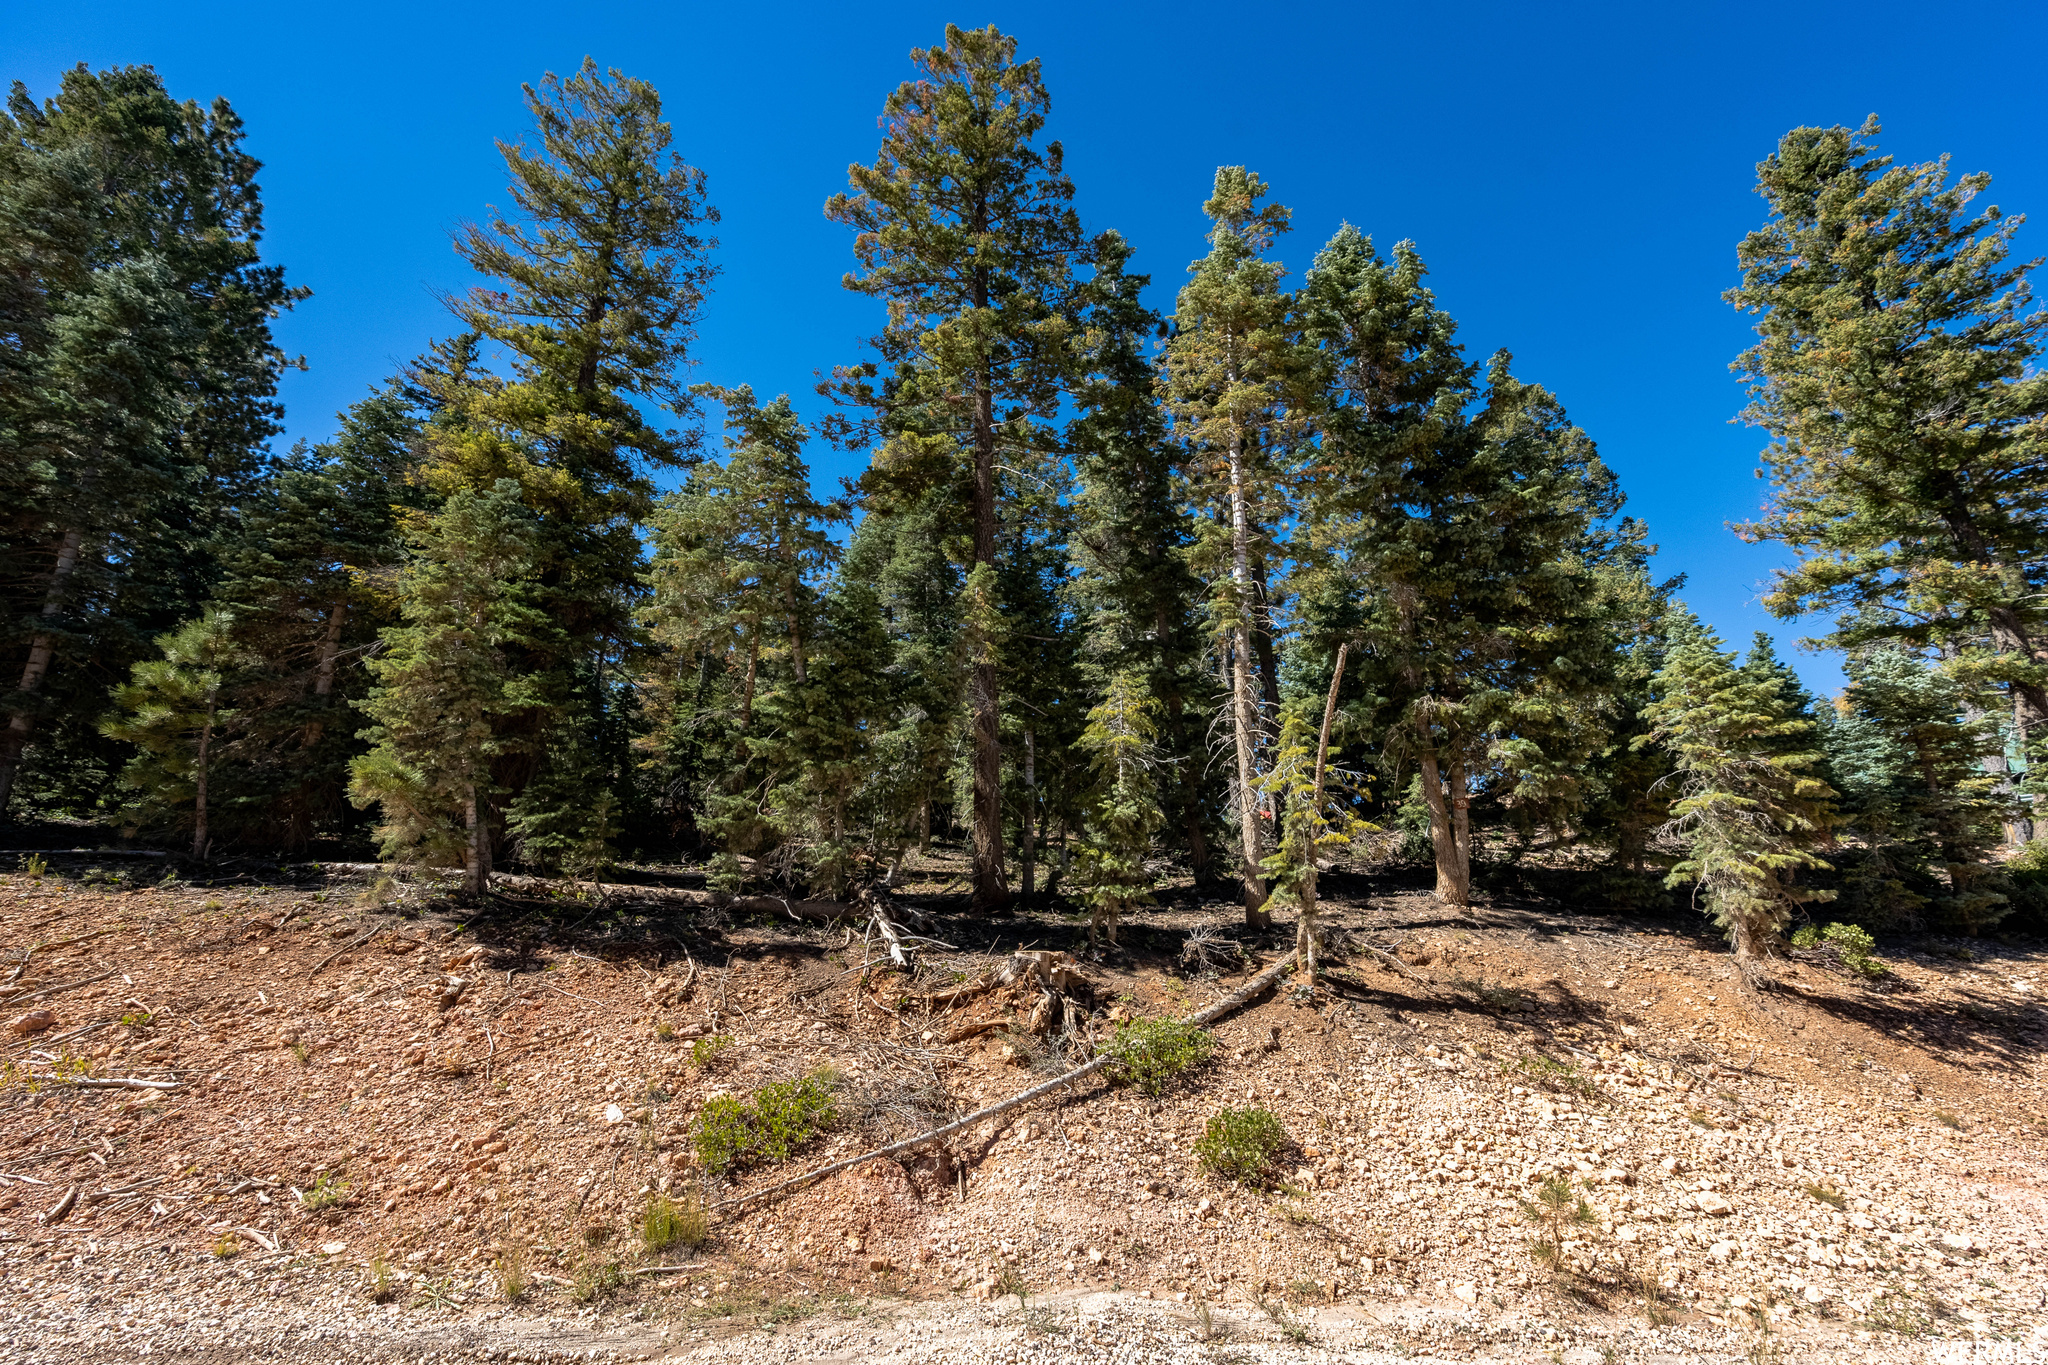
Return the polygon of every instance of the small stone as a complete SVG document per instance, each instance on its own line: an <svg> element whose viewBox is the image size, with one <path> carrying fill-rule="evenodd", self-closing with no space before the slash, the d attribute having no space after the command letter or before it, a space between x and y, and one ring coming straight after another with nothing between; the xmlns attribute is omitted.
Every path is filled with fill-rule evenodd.
<svg viewBox="0 0 2048 1365"><path fill-rule="evenodd" d="M1718 1263L1724 1263L1734 1257L1738 1251L1738 1246L1734 1242L1723 1240L1714 1243L1708 1250L1709 1258Z"/></svg>
<svg viewBox="0 0 2048 1365"><path fill-rule="evenodd" d="M342 1241L329 1241L321 1244L320 1249L323 1255L334 1256L342 1254L347 1248L347 1243Z"/></svg>
<svg viewBox="0 0 2048 1365"><path fill-rule="evenodd" d="M1955 1233L1947 1233L1942 1236L1940 1240L1943 1246L1953 1251L1962 1252L1968 1252L1975 1248L1975 1244L1969 1236Z"/></svg>
<svg viewBox="0 0 2048 1365"><path fill-rule="evenodd" d="M1814 1305L1818 1305L1826 1301L1827 1295L1825 1291L1818 1286L1809 1284L1802 1290L1802 1296L1807 1303Z"/></svg>
<svg viewBox="0 0 2048 1365"><path fill-rule="evenodd" d="M625 1113L617 1103L607 1103L604 1112L604 1121L610 1125L616 1125L625 1121Z"/></svg>
<svg viewBox="0 0 2048 1365"><path fill-rule="evenodd" d="M1467 1282L1455 1285L1452 1291L1454 1296L1462 1302L1469 1305L1477 1303L1478 1291L1474 1284Z"/></svg>
<svg viewBox="0 0 2048 1365"><path fill-rule="evenodd" d="M1714 1216L1723 1216L1733 1213L1733 1206L1726 1198L1712 1191L1707 1191L1696 1195L1693 1202L1696 1208L1702 1213Z"/></svg>
<svg viewBox="0 0 2048 1365"><path fill-rule="evenodd" d="M1085 1254L1091 1265L1101 1265L1105 1258L1104 1253L1099 1249L1090 1247Z"/></svg>
<svg viewBox="0 0 2048 1365"><path fill-rule="evenodd" d="M25 1036L45 1031L56 1026L59 1022L58 1017L52 1009L41 1008L27 1012L12 1021L8 1027L10 1032L18 1036Z"/></svg>
<svg viewBox="0 0 2048 1365"><path fill-rule="evenodd" d="M1578 1346L1566 1350L1558 1357L1563 1365L1605 1365L1606 1358L1602 1352L1590 1346Z"/></svg>

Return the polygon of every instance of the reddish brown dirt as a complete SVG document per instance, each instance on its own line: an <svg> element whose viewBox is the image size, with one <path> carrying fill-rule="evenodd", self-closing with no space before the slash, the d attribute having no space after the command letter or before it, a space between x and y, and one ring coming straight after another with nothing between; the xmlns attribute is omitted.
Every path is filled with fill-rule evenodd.
<svg viewBox="0 0 2048 1365"><path fill-rule="evenodd" d="M983 996L931 1014L887 1008L911 983L884 974L861 990L861 939L794 923L729 924L674 895L614 887L603 902L533 890L477 912L413 889L373 900L360 875L230 887L85 885L69 864L61 876L0 878L5 1018L49 1007L57 1025L7 1042L10 1071L0 1113L0 1304L59 1360L204 1353L252 1307L332 1303L373 1323L463 1322L462 1342L550 1342L513 1322L537 1311L643 1323L659 1350L763 1323L811 1324L821 1303L940 1304L1018 1284L1041 1296L1101 1291L1228 1308L1252 1338L1284 1319L1385 1348L1395 1321L1410 1342L1505 1355L1586 1338L1622 1354L1852 1341L1907 1356L1949 1337L2043 1350L2042 953L2030 946L1928 939L1890 946L1891 976L1876 987L1820 962L1780 966L1785 991L1765 1015L1738 1000L1727 956L1689 922L1624 921L1502 902L1453 915L1424 895L1361 878L1333 900L1334 971L1312 995L1287 987L1218 1024L1218 1057L1153 1099L1098 1076L904 1165L881 1161L720 1218L701 1252L643 1253L638 1221L651 1196L701 1189L718 1202L1016 1092L1059 1069L1042 1042L1000 1031L947 1045L965 1022L1025 1018L1034 996ZM703 1102L823 1066L843 1076L848 1122L783 1166L716 1180L698 1167L688 1138ZM1187 896L1125 928L1127 955L1083 964L1085 1029L1100 1038L1121 1014L1182 1015L1227 991L1292 937L1287 925L1217 979L1178 973L1185 931L1233 913ZM1279 1116L1291 1143L1269 1186L1247 1190L1203 1173L1189 1148L1219 1108L1256 1105ZM920 986L942 985L1025 946L1080 947L1079 921L1024 915L979 925L942 917ZM1559 1173L1589 1205L1552 1271L1531 1261L1523 1201ZM538 1280L525 1306L506 1319L494 1272L512 1248ZM689 1268L638 1277L580 1309L575 1283L656 1263ZM79 1086L114 1077L176 1080L163 1092ZM391 1307L367 1303L375 1266L389 1269ZM733 1040L700 1066L692 1034ZM61 1222L45 1217L72 1187L80 1198Z"/></svg>

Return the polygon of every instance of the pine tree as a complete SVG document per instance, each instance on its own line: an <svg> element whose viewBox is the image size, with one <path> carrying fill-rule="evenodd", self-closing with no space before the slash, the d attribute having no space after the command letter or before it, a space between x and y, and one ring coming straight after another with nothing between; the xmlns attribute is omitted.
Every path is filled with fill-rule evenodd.
<svg viewBox="0 0 2048 1365"><path fill-rule="evenodd" d="M1160 763L1170 774L1163 788L1169 823L1180 831L1196 878L1206 880L1210 869L1205 736L1209 723L1208 692L1200 663L1205 641L1199 613L1202 586L1188 565L1195 534L1193 513L1178 478L1149 343L1163 320L1140 299L1151 277L1126 271L1130 247L1116 234L1105 234L1097 264L1093 305L1086 318L1093 343L1090 374L1076 397L1082 412L1068 429L1078 477L1070 552L1076 569L1069 592L1086 634L1084 661L1100 696L1116 674L1136 670L1161 710Z"/></svg>
<svg viewBox="0 0 2048 1365"><path fill-rule="evenodd" d="M154 636L197 611L212 583L218 536L262 472L264 443L277 431L276 380L288 362L272 341L270 319L306 295L259 259L263 206L239 118L222 99L209 108L173 101L154 70L137 66L94 73L81 66L66 72L58 96L39 106L17 82L0 127L0 337L0 507L0 665L14 685L0 706L0 819L5 817L37 727L47 736L33 759L66 799L89 801L111 755L92 753L109 683L150 652Z"/></svg>
<svg viewBox="0 0 2048 1365"><path fill-rule="evenodd" d="M1315 977L1320 939L1318 884L1320 858L1346 845L1369 828L1346 803L1331 800L1327 786L1329 749L1349 647L1340 646L1318 730L1313 725L1309 714L1299 703L1285 706L1272 769L1264 784L1282 812L1280 835L1274 851L1262 864L1277 899L1291 901L1297 909L1296 947L1299 970L1307 981Z"/></svg>
<svg viewBox="0 0 2048 1365"><path fill-rule="evenodd" d="M777 689L808 689L810 641L818 612L818 588L838 552L827 528L844 517L843 509L815 499L802 450L809 436L784 396L762 408L746 386L710 391L726 405L727 461L698 467L682 489L658 505L651 525L654 555L647 574L653 592L643 616L653 638L682 660L700 661L726 675L721 694L731 705L697 746L698 758L716 773L707 792L703 832L721 845L721 881L736 885L739 859L765 850L778 836L760 794L771 776L760 747L757 712ZM700 731L710 718L695 707L690 729Z"/></svg>
<svg viewBox="0 0 2048 1365"><path fill-rule="evenodd" d="M1095 787L1075 856L1075 878L1082 900L1090 906L1089 940L1092 949L1104 929L1111 949L1116 948L1120 917L1138 905L1150 903L1154 876L1146 867L1154 837L1163 823L1152 744L1156 736L1156 703L1145 693L1142 675L1128 670L1111 676L1103 700L1091 709L1078 746L1090 755Z"/></svg>
<svg viewBox="0 0 2048 1365"><path fill-rule="evenodd" d="M1276 540L1293 513L1289 472L1293 443L1303 432L1301 405L1308 366L1291 317L1291 298L1279 287L1285 270L1263 255L1289 223L1288 209L1261 202L1269 187L1244 167L1222 167L1204 209L1211 221L1211 252L1189 268L1192 278L1180 293L1165 357L1165 393L1187 477L1204 510L1197 561L1210 576L1210 616L1216 651L1226 677L1235 771L1234 789L1247 924L1262 927L1271 922L1263 907L1267 893L1260 869L1267 838L1259 807L1272 704L1277 702L1278 678L1270 660L1274 613L1267 589Z"/></svg>
<svg viewBox="0 0 2048 1365"><path fill-rule="evenodd" d="M967 514L968 570L993 572L1001 533L1005 465L1033 476L1032 464L1057 445L1060 402L1082 363L1074 326L1076 268L1089 259L1058 142L1039 143L1049 104L1037 61L1016 61L1016 41L991 28L971 31L948 25L944 45L912 53L919 75L890 94L883 111L883 145L874 165L849 167L851 189L828 202L827 217L856 230L855 251L862 273L847 275L847 287L888 301L890 319L875 340L881 363L842 368L828 389L841 401L873 414L862 431L842 421L831 434L852 445L879 438L882 446L862 481L878 511L916 501L935 486L950 490ZM974 904L984 912L1008 900L1002 839L1000 652L983 640L969 642Z"/></svg>
<svg viewBox="0 0 2048 1365"><path fill-rule="evenodd" d="M639 529L656 503L653 470L683 466L697 458L696 399L686 382L697 315L714 274L704 176L671 150L672 134L652 86L586 62L576 74L525 89L538 145L501 144L518 212L461 230L456 249L488 282L451 304L476 337L498 344L510 359L509 376L486 371L474 346L453 349L419 377L437 414L421 434L419 480L434 496L487 492L510 478L536 519L525 590L557 628L546 636L548 654L515 659L514 673L543 679L554 709L505 715L527 732L497 737L503 761L492 782L511 798L495 808L491 839L511 838L543 862L571 849L579 859L602 856L585 845L591 812L606 808L606 821L637 799L626 741L635 722L629 675L642 646L634 617L644 569ZM648 408L670 412L686 425L671 431L650 418ZM540 648L537 634L519 648Z"/></svg>
<svg viewBox="0 0 2048 1365"><path fill-rule="evenodd" d="M213 610L158 640L160 658L135 664L130 682L113 693L117 712L102 724L108 735L133 746L137 752L123 771L122 784L138 793L127 814L135 823L157 829L190 825L192 858L205 859L210 847L211 780L223 734L237 714L222 704L223 680L249 662L237 652L231 615Z"/></svg>
<svg viewBox="0 0 2048 1365"><path fill-rule="evenodd" d="M1734 362L1752 386L1746 417L1773 437L1762 459L1772 478L1773 503L1745 535L1788 543L1801 562L1780 574L1766 604L1783 617L1833 610L1839 621L1829 643L1852 652L1881 641L1941 652L1952 677L2003 687L2023 741L2048 715L2048 426L2048 372L2039 365L2048 312L2030 311L2029 263L2008 259L2021 219L1973 205L1991 181L1980 173L1949 183L1947 160L1901 167L1875 151L1876 118L1857 129L1797 127L1758 168L1758 189L1773 214L1738 250L1745 281L1726 298L1757 317L1758 342ZM2003 770L2002 755L1986 754L1986 768Z"/></svg>
<svg viewBox="0 0 2048 1365"><path fill-rule="evenodd" d="M545 676L522 670L520 660L548 656L560 648L560 627L536 601L530 573L542 532L517 481L505 478L483 493L459 490L436 512L409 517L405 533L412 553L396 584L404 623L384 632L384 651L368 663L377 685L361 708L374 723L365 735L372 747L353 762L351 792L358 805L381 807L377 832L385 858L463 865L468 889L481 895L492 873L494 808L505 793L495 774L500 762L531 743L561 701Z"/></svg>
<svg viewBox="0 0 2048 1365"><path fill-rule="evenodd" d="M1776 949L1784 929L1803 904L1830 899L1834 893L1799 886L1798 873L1831 870L1812 850L1833 827L1832 791L1814 771L1821 761L1812 720L1805 718L1767 658L1740 669L1712 632L1687 616L1674 624L1670 653L1655 682L1660 696L1645 712L1653 727L1637 744L1661 743L1671 750L1681 789L1669 828L1685 840L1688 855L1673 868L1666 882L1674 887L1691 883L1705 898L1705 909L1730 937L1744 989L1753 995L1764 982L1764 960Z"/></svg>
<svg viewBox="0 0 2048 1365"><path fill-rule="evenodd" d="M1873 645L1846 661L1849 683L1822 732L1829 779L1839 792L1844 826L1863 846L1858 857L1845 854L1844 909L1876 928L1919 926L1922 908L1931 906L1938 922L1975 934L2010 912L1986 855L2002 840L2002 819L2011 806L1997 791L1997 778L1980 767L1981 756L1998 743L1985 719L1971 717L1960 687L1902 649Z"/></svg>
<svg viewBox="0 0 2048 1365"><path fill-rule="evenodd" d="M1616 480L1553 395L1512 375L1506 352L1493 356L1482 389L1455 341L1455 325L1424 286L1422 261L1406 243L1383 263L1368 240L1347 228L1320 254L1301 295L1303 328L1318 349L1322 445L1306 492L1297 574L1306 639L1360 642L1358 724L1384 736L1383 761L1414 766L1435 852L1438 897L1450 905L1467 904L1471 885L1471 803L1476 795L1536 805L1556 821L1593 799L1588 772L1609 724L1618 648L1608 575L1639 555L1640 526L1613 520L1622 503Z"/></svg>

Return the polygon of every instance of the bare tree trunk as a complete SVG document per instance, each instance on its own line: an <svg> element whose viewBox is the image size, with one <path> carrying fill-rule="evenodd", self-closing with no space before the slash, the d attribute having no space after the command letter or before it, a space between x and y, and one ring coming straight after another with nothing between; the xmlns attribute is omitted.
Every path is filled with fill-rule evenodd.
<svg viewBox="0 0 2048 1365"><path fill-rule="evenodd" d="M488 891L491 863L488 824L480 795L473 782L469 787L465 807L465 816L467 836L465 847L465 884L470 893L481 896Z"/></svg>
<svg viewBox="0 0 2048 1365"><path fill-rule="evenodd" d="M197 861L206 858L209 842L208 819L208 802L209 754L217 703L216 694L209 692L206 714L196 752L195 785L195 822L191 856Z"/></svg>
<svg viewBox="0 0 2048 1365"><path fill-rule="evenodd" d="M324 700L331 695L336 674L339 650L347 613L347 601L337 601L330 611L316 667L311 695ZM324 733L325 719L317 717L309 725L302 745L309 750L316 745Z"/></svg>
<svg viewBox="0 0 2048 1365"><path fill-rule="evenodd" d="M1035 735L1032 727L1026 727L1023 732L1025 755L1023 780L1024 792L1020 825L1022 873L1021 884L1023 897L1028 901L1034 895L1035 881L1035 807L1036 793L1035 770Z"/></svg>
<svg viewBox="0 0 2048 1365"><path fill-rule="evenodd" d="M5 731L0 733L0 820L5 820L21 762L33 727L34 713L23 708L12 713ZM40 615L46 623L59 615L81 551L83 537L81 529L70 529L62 537ZM26 698L39 693L54 654L54 635L46 629L32 636L18 692Z"/></svg>
<svg viewBox="0 0 2048 1365"><path fill-rule="evenodd" d="M1436 897L1446 905L1463 906L1469 903L1469 872L1460 859L1452 812L1446 798L1438 757L1433 751L1425 750L1419 760L1421 785L1430 816L1430 827L1437 872Z"/></svg>
<svg viewBox="0 0 2048 1365"><path fill-rule="evenodd" d="M1317 968L1318 872L1313 842L1308 852L1308 861L1300 882L1296 956L1305 980L1314 981ZM1321 726L1311 786L1310 815L1312 820L1320 817L1326 764L1330 738L1342 680L1348 657L1347 643L1341 645L1336 659Z"/></svg>
<svg viewBox="0 0 2048 1365"><path fill-rule="evenodd" d="M1269 896L1259 867L1263 854L1262 824L1258 813L1256 747L1261 728L1253 650L1254 616L1253 585L1250 562L1250 530L1244 476L1244 442L1241 430L1233 421L1228 449L1228 471L1232 545L1232 593L1236 618L1231 635L1231 684L1242 860L1246 926L1260 930L1271 926L1271 915L1264 907ZM1237 382L1234 366L1229 372L1230 382Z"/></svg>
<svg viewBox="0 0 2048 1365"><path fill-rule="evenodd" d="M1471 841L1469 811L1470 802L1466 768L1461 760L1454 760L1448 767L1449 804L1452 820L1453 844L1456 856L1456 877L1465 894L1458 904L1468 903L1471 877Z"/></svg>

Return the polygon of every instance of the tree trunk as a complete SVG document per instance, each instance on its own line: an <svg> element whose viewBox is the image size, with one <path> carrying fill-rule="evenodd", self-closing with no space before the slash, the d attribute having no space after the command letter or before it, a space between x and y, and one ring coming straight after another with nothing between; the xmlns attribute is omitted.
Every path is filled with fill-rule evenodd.
<svg viewBox="0 0 2048 1365"><path fill-rule="evenodd" d="M467 837L465 845L465 886L472 894L480 896L488 891L491 866L488 821L482 808L483 802L473 782L468 789L465 811Z"/></svg>
<svg viewBox="0 0 2048 1365"><path fill-rule="evenodd" d="M312 690L313 697L324 700L331 695L336 674L339 650L347 613L347 601L343 600L335 603L330 612L316 667ZM308 725L303 744L304 748L310 750L318 743L324 732L325 718L316 718Z"/></svg>
<svg viewBox="0 0 2048 1365"><path fill-rule="evenodd" d="M0 733L0 822L6 819L16 778L33 727L34 713L25 709L12 712L6 730ZM67 530L61 542L40 615L46 623L59 615L82 548L82 530ZM26 698L39 693L54 654L54 636L47 629L32 636L18 692Z"/></svg>
<svg viewBox="0 0 2048 1365"><path fill-rule="evenodd" d="M1035 806L1036 793L1035 770L1035 736L1033 728L1027 727L1023 732L1025 755L1023 779L1024 793L1020 825L1022 874L1021 879L1022 895L1027 902L1034 895L1035 881Z"/></svg>
<svg viewBox="0 0 2048 1365"><path fill-rule="evenodd" d="M1010 898L1005 881L1002 823L999 677L990 642L978 641L970 682L972 745L972 907L978 912L996 911ZM975 566L987 565L993 574L997 528L996 501L994 378L992 359L984 357L974 372L972 430L973 452L973 558ZM991 267L976 265L972 285L974 308L985 311L990 305ZM969 217L972 231L986 231L987 205L978 203Z"/></svg>
<svg viewBox="0 0 2048 1365"><path fill-rule="evenodd" d="M1318 875L1316 850L1312 840L1299 888L1300 911L1297 923L1297 961L1305 978L1313 984L1317 968ZM1312 822L1320 821L1325 771L1331 731L1348 654L1347 643L1341 645L1336 659L1321 726L1311 786L1309 814Z"/></svg>
<svg viewBox="0 0 2048 1365"><path fill-rule="evenodd" d="M208 819L208 801L209 753L217 702L216 694L209 692L206 714L196 752L195 781L195 822L191 856L197 861L206 858L209 842Z"/></svg>
<svg viewBox="0 0 2048 1365"><path fill-rule="evenodd" d="M1469 903L1469 871L1460 861L1452 814L1445 792L1437 755L1426 749L1420 759L1421 788L1430 814L1430 830L1437 871L1436 897L1445 905L1463 906Z"/></svg>
<svg viewBox="0 0 2048 1365"><path fill-rule="evenodd" d="M1228 469L1232 548L1232 585L1235 620L1231 634L1234 750L1237 764L1239 817L1246 926L1255 929L1270 928L1271 918L1265 907L1268 895L1260 869L1263 851L1257 796L1258 777L1255 747L1261 730L1252 641L1255 609L1250 561L1250 531L1244 477L1244 443L1241 430L1233 421L1228 448ZM1234 366L1229 372L1230 383L1237 382Z"/></svg>

